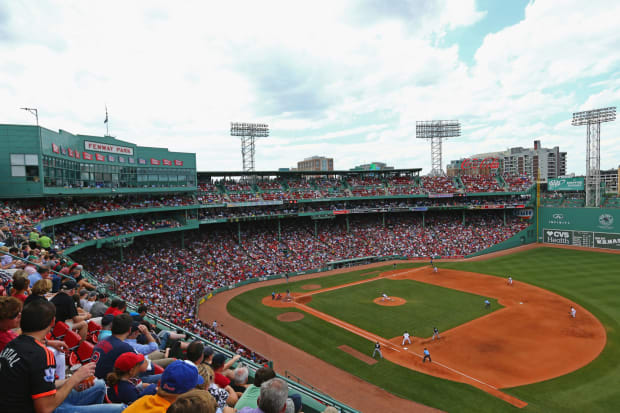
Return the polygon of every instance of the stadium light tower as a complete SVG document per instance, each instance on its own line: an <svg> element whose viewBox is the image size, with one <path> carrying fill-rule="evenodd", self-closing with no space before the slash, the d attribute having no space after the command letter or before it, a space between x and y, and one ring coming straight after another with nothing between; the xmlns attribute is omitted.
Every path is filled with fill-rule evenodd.
<svg viewBox="0 0 620 413"><path fill-rule="evenodd" d="M573 113L572 126L587 126L586 170L586 181L585 185L586 195L586 206L595 207L600 207L601 190L600 186L601 182L600 177L600 123L609 122L616 120L616 106L598 109Z"/></svg>
<svg viewBox="0 0 620 413"><path fill-rule="evenodd" d="M429 175L436 176L446 175L445 174L442 168L442 139L452 137L456 137L460 136L460 122L456 120L434 120L430 121L416 121L416 138L423 139L431 139L431 150L432 168Z"/></svg>
<svg viewBox="0 0 620 413"><path fill-rule="evenodd" d="M241 149L243 168L243 172L251 172L255 171L255 138L265 137L269 137L269 128L267 124L249 123L231 123L231 136L236 136L241 137Z"/></svg>

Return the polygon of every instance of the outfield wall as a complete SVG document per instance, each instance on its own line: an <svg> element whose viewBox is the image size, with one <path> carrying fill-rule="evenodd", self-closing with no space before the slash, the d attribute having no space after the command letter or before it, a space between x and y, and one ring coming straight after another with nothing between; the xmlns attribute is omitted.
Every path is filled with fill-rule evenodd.
<svg viewBox="0 0 620 413"><path fill-rule="evenodd" d="M545 243L563 245L620 250L620 210L605 208L564 208L540 207L539 211L538 228L538 242Z"/></svg>

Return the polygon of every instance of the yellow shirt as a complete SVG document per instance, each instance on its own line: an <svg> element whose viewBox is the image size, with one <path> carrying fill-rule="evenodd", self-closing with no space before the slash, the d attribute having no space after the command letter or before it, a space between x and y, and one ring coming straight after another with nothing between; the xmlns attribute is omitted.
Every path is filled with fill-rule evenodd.
<svg viewBox="0 0 620 413"><path fill-rule="evenodd" d="M147 395L138 399L124 410L123 413L165 413L171 403L167 400L163 398L158 395Z"/></svg>

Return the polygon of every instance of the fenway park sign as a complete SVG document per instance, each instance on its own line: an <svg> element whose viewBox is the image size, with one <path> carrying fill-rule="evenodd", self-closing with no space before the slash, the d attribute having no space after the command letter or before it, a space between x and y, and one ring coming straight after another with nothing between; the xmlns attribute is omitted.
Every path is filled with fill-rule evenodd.
<svg viewBox="0 0 620 413"><path fill-rule="evenodd" d="M501 166L498 158L494 158L488 157L490 158L466 158L462 161L461 166L461 170L470 169L497 169Z"/></svg>

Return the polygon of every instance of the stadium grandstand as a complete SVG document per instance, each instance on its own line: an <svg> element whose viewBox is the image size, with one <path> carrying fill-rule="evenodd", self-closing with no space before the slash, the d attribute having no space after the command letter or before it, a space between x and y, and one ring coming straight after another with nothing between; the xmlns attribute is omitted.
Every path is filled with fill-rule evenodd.
<svg viewBox="0 0 620 413"><path fill-rule="evenodd" d="M99 313L90 313L97 302L109 314L128 312L146 326L137 341L152 346L153 376L161 373L167 359L189 357L187 347L195 340L236 363L240 357L252 377L259 368L277 368L277 364L252 350L252 343L239 342L197 317L197 306L207 295L248 283L369 262L404 259L461 258L536 240L530 213L536 202L536 190L527 176L477 176L427 177L418 168L375 171L197 172L195 154L171 152L162 148L145 148L109 137L84 136L30 126L0 125L0 135L7 143L7 160L0 163L1 186L0 217L2 295L24 298L39 291L49 297L70 291L76 303L76 316L58 322L47 338L65 340L67 347L55 356L65 359L67 367L92 359L101 333L109 328ZM292 390L302 397L305 412L321 412L326 405L336 406L341 412L357 411L320 392L285 378ZM233 391L224 395L222 407L234 407L238 396ZM561 199L568 207L578 203L579 196ZM542 202L556 202L556 194L544 194ZM50 279L50 287L41 289L39 279ZM214 395L228 388L213 386ZM78 334L77 342L66 341Z"/></svg>

